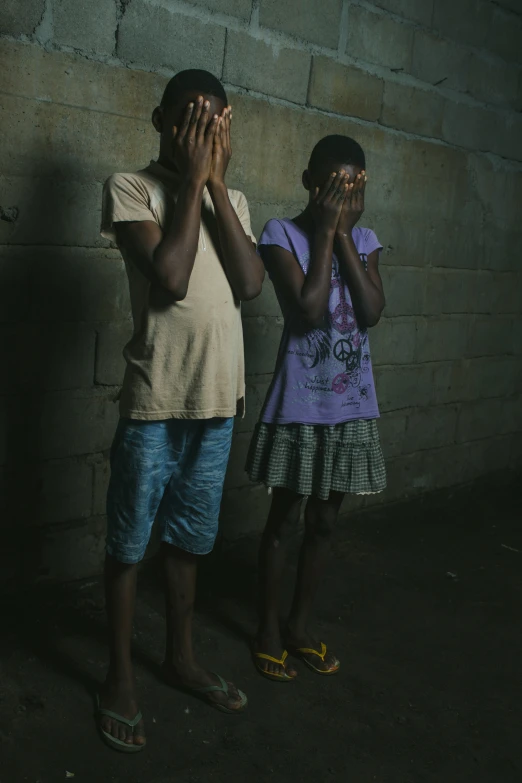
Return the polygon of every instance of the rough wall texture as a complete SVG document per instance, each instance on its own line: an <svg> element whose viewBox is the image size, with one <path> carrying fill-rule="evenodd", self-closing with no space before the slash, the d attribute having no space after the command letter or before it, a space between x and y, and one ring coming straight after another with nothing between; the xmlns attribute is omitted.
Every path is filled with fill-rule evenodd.
<svg viewBox="0 0 522 783"><path fill-rule="evenodd" d="M382 417L381 432L389 469L389 490L379 498L351 500L353 507L462 483L499 469L519 469L521 464L522 226L522 2L518 0L284 0L8 0L0 6L1 97L0 202L1 428L3 580L28 576L55 580L85 577L100 570L104 543L104 499L108 476L108 452L118 413L113 401L124 370L120 352L130 329L127 286L120 255L98 236L101 186L110 172L139 168L155 155L157 140L148 119L168 76L181 67L205 67L224 79L235 108L235 151L229 184L245 190L258 232L267 218L295 212L305 201L298 179L312 145L324 134L335 132L356 136L367 150L371 185L364 223L375 228L385 247L381 262L389 306L372 339ZM223 533L229 539L259 528L267 510L267 496L262 488L249 486L242 467L251 432L270 379L282 323L272 287L267 282L262 297L244 307L249 415L238 423L223 505Z"/></svg>

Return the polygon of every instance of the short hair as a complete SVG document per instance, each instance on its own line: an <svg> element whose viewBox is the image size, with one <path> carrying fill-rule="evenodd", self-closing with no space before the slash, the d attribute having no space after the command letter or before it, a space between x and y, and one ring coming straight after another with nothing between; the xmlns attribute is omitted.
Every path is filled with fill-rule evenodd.
<svg viewBox="0 0 522 783"><path fill-rule="evenodd" d="M329 135L320 140L315 146L311 154L308 166L313 172L324 164L331 163L341 163L354 165L364 170L366 166L364 150L355 140L349 137L340 135Z"/></svg>
<svg viewBox="0 0 522 783"><path fill-rule="evenodd" d="M177 104L185 92L200 91L202 95L210 95L219 98L226 105L228 105L227 95L221 82L211 73L205 70L193 69L188 69L180 72L170 79L164 91L161 101L161 106L171 106Z"/></svg>

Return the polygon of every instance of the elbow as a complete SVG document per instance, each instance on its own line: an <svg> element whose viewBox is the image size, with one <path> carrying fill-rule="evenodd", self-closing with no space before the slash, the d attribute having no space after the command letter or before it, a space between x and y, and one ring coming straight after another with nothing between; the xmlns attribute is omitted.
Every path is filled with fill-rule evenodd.
<svg viewBox="0 0 522 783"><path fill-rule="evenodd" d="M250 301L256 298L261 294L262 288L262 282L253 284L245 285L239 293L238 291L238 299L241 301Z"/></svg>
<svg viewBox="0 0 522 783"><path fill-rule="evenodd" d="M375 326L379 323L381 317L381 313L371 314L367 316L363 319L363 323L361 325L366 329L371 328Z"/></svg>
<svg viewBox="0 0 522 783"><path fill-rule="evenodd" d="M161 286L170 293L175 302L183 301L186 297L188 290L188 282L178 280L171 278L168 278L159 280Z"/></svg>

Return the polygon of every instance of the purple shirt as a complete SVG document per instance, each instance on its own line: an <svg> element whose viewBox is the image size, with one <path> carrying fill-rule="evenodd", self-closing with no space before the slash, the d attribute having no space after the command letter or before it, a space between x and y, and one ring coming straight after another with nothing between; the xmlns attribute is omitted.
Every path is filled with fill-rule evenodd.
<svg viewBox="0 0 522 783"><path fill-rule="evenodd" d="M329 316L324 327L304 331L288 313L283 313L285 322L272 383L266 399L261 418L261 422L282 424L295 423L331 425L355 419L371 419L379 417L367 331L358 327L349 290L340 273L337 259L334 253L328 309ZM259 242L259 252L263 259L265 246L276 245L292 253L306 275L310 259L310 237L290 219L272 219L266 225ZM373 230L355 227L352 236L362 263L366 266L367 257L372 251L382 248Z"/></svg>

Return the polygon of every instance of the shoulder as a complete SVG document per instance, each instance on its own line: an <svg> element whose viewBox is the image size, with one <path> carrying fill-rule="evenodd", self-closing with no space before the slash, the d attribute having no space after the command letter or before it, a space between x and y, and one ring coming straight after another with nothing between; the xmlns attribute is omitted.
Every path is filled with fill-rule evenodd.
<svg viewBox="0 0 522 783"><path fill-rule="evenodd" d="M277 218L273 218L266 223L263 229L260 240L260 244L279 244L279 240L283 238L287 239L287 233L285 229L285 221Z"/></svg>
<svg viewBox="0 0 522 783"><path fill-rule="evenodd" d="M352 231L352 235L356 246L359 252L368 255L375 250L381 250L382 246L374 231L372 229L363 227L356 226Z"/></svg>
<svg viewBox="0 0 522 783"><path fill-rule="evenodd" d="M120 172L112 174L106 181L104 185L104 190L111 192L147 192L153 189L161 187L161 182L157 179L145 169L137 172L129 173L124 173Z"/></svg>

